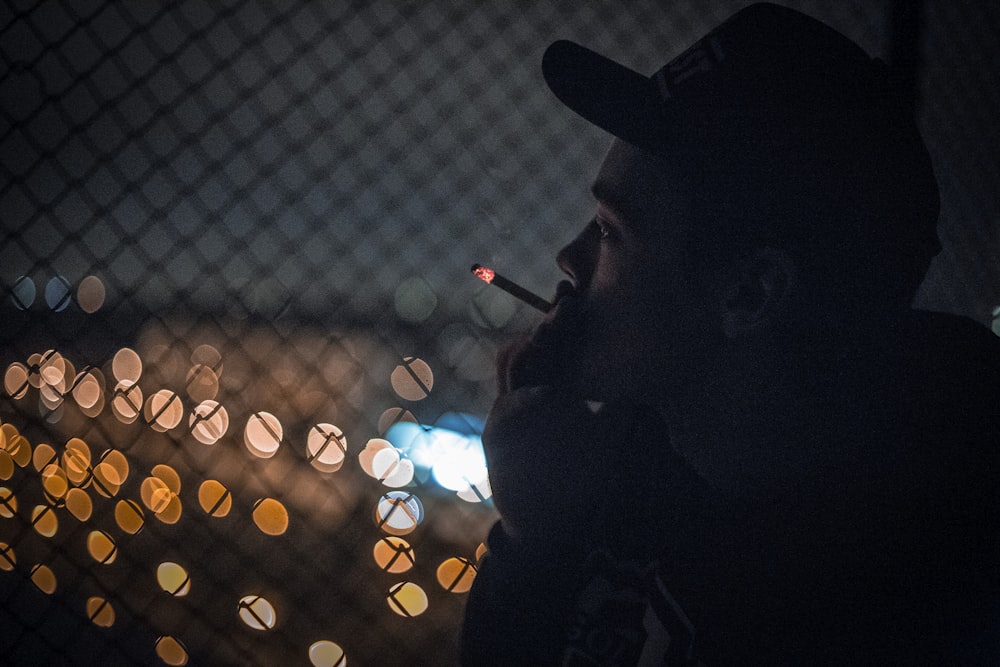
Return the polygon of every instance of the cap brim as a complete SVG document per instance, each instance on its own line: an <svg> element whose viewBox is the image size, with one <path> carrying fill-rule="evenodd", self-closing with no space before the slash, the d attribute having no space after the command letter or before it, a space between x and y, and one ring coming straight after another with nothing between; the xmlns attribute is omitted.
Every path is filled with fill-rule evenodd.
<svg viewBox="0 0 1000 667"><path fill-rule="evenodd" d="M562 40L550 45L543 56L542 69L547 85L564 104L590 122L618 137L637 146L653 149L662 141L664 128L663 110L653 80L575 43Z"/></svg>

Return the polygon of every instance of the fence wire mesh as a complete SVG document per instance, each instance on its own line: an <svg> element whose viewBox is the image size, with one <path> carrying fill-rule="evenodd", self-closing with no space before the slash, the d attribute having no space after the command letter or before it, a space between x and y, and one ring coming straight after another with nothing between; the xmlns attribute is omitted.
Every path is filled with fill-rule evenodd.
<svg viewBox="0 0 1000 667"><path fill-rule="evenodd" d="M555 38L573 38L648 74L743 2L328 2L244 0L116 3L93 1L8 2L0 10L0 279L4 291L0 322L0 653L8 664L185 664L441 665L454 663L462 606L493 511L477 436L493 395L493 359L499 344L535 321L532 311L469 276L471 262L486 262L545 295L558 277L552 258L590 209L587 189L608 139L560 107L540 78L541 50ZM988 319L998 293L998 11L970 3L930 3L924 12L918 109L942 184L944 250L924 285L919 305ZM889 53L888 3L794 3L854 38L873 54Z"/></svg>

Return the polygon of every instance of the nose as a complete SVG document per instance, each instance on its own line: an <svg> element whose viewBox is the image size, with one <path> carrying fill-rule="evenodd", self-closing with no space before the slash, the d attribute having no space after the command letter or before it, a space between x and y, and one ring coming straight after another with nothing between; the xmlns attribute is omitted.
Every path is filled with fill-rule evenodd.
<svg viewBox="0 0 1000 667"><path fill-rule="evenodd" d="M559 268L569 276L577 289L582 289L588 285L592 276L596 257L597 245L589 223L579 235L557 253L556 262Z"/></svg>

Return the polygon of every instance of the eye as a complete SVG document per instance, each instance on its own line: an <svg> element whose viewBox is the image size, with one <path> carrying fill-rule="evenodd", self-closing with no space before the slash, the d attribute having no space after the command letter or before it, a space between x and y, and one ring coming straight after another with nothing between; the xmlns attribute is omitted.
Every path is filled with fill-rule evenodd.
<svg viewBox="0 0 1000 667"><path fill-rule="evenodd" d="M599 239L604 240L612 238L614 234L612 227L608 222L599 216L595 216L593 223L598 235Z"/></svg>

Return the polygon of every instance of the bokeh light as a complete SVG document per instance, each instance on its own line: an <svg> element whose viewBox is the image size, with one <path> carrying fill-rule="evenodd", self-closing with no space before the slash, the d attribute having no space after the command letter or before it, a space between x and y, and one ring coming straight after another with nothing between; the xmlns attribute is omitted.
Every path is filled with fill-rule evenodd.
<svg viewBox="0 0 1000 667"><path fill-rule="evenodd" d="M330 423L320 423L311 428L307 437L307 456L311 465L322 472L335 472L339 470L344 462L347 450L347 440L341 429Z"/></svg>
<svg viewBox="0 0 1000 667"><path fill-rule="evenodd" d="M216 480L212 479L207 479L200 485L198 495L200 505L204 512L213 517L225 517L230 511L232 504L232 497L229 491L223 484Z"/></svg>
<svg viewBox="0 0 1000 667"><path fill-rule="evenodd" d="M138 354L132 348L121 348L114 356L112 362L112 372L116 380L120 383L126 383L133 384L137 382L142 374L143 367L141 359Z"/></svg>
<svg viewBox="0 0 1000 667"><path fill-rule="evenodd" d="M264 498L255 502L252 514L254 522L261 531L267 535L276 536L284 534L288 530L289 520L288 513L284 505L279 501L273 498Z"/></svg>
<svg viewBox="0 0 1000 667"><path fill-rule="evenodd" d="M66 309L71 300L71 289L68 281L59 275L53 277L47 282L44 293L46 303L50 309L56 312L61 312Z"/></svg>
<svg viewBox="0 0 1000 667"><path fill-rule="evenodd" d="M132 500L124 499L120 499L115 506L114 514L116 523L121 530L130 535L134 535L140 532L145 524L145 519L143 511L139 504Z"/></svg>
<svg viewBox="0 0 1000 667"><path fill-rule="evenodd" d="M244 441L247 448L254 455L261 458L271 458L278 450L283 437L283 429L278 419L273 415L267 412L256 412L248 419L244 434Z"/></svg>
<svg viewBox="0 0 1000 667"><path fill-rule="evenodd" d="M140 413L143 403L143 394L138 384L131 380L122 380L116 385L111 402L112 410L116 417L124 424L130 424L136 421Z"/></svg>
<svg viewBox="0 0 1000 667"><path fill-rule="evenodd" d="M225 435L229 427L229 416L227 410L219 403L210 399L206 399L197 405L192 411L189 422L193 437L200 442L207 445L212 445Z"/></svg>
<svg viewBox="0 0 1000 667"><path fill-rule="evenodd" d="M170 389L161 389L150 396L145 403L144 417L148 425L153 429L160 432L165 432L178 426L182 422L184 411L180 397Z"/></svg>
<svg viewBox="0 0 1000 667"><path fill-rule="evenodd" d="M219 390L219 377L211 367L204 364L195 364L188 372L186 380L186 384L187 392L192 401L199 402L208 401L216 398Z"/></svg>
<svg viewBox="0 0 1000 667"><path fill-rule="evenodd" d="M54 509L50 506L46 505L37 505L32 509L31 522L36 532L40 535L47 538L52 538L57 534L59 526L58 519Z"/></svg>
<svg viewBox="0 0 1000 667"><path fill-rule="evenodd" d="M31 568L30 576L32 583L40 590L44 593L50 595L54 594L57 588L57 579L55 573L47 565L41 564L36 564Z"/></svg>
<svg viewBox="0 0 1000 667"><path fill-rule="evenodd" d="M373 557L380 569L393 574L405 572L411 569L415 562L415 554L411 545L404 539L394 536L384 536L376 543L373 550Z"/></svg>
<svg viewBox="0 0 1000 667"><path fill-rule="evenodd" d="M93 467L91 476L93 489L100 495L106 498L115 496L127 479L129 468L128 463L123 454L115 450L106 450L101 456L97 464Z"/></svg>
<svg viewBox="0 0 1000 667"><path fill-rule="evenodd" d="M160 636L155 643L155 648L157 655L164 663L173 667L182 667L187 664L189 657L186 649L180 641L171 636Z"/></svg>
<svg viewBox="0 0 1000 667"><path fill-rule="evenodd" d="M5 542L0 542L0 570L7 571L13 571L16 565L16 555L13 549L13 547Z"/></svg>
<svg viewBox="0 0 1000 667"><path fill-rule="evenodd" d="M427 281L419 277L414 277L402 281L397 287L394 294L394 304L396 312L403 320L413 323L419 323L425 321L433 312L437 305L437 296Z"/></svg>
<svg viewBox="0 0 1000 667"><path fill-rule="evenodd" d="M423 520L424 512L422 503L415 495L401 491L390 491L382 496L375 508L375 522L383 531L391 535L399 536L411 533Z"/></svg>
<svg viewBox="0 0 1000 667"><path fill-rule="evenodd" d="M62 456L62 466L68 481L77 486L82 486L89 480L91 473L92 452L89 446L83 439L74 437L69 439L66 443L64 452Z"/></svg>
<svg viewBox="0 0 1000 667"><path fill-rule="evenodd" d="M114 540L107 532L96 530L89 533L87 539L87 546L88 552L94 560L101 564L108 565L112 564L117 557L118 549Z"/></svg>
<svg viewBox="0 0 1000 667"><path fill-rule="evenodd" d="M34 282L30 277L24 276L20 276L14 283L11 294L11 298L16 308L20 310L26 310L33 304L36 297L36 287Z"/></svg>
<svg viewBox="0 0 1000 667"><path fill-rule="evenodd" d="M258 595L245 596L239 601L238 608L239 618L249 627L256 630L268 630L273 628L276 623L276 615L275 610L271 603L264 598Z"/></svg>
<svg viewBox="0 0 1000 667"><path fill-rule="evenodd" d="M7 367L4 377L4 387L7 394L12 398L16 400L24 397L30 387L29 376L29 371L26 365L19 362L13 362Z"/></svg>
<svg viewBox="0 0 1000 667"><path fill-rule="evenodd" d="M53 504L62 499L63 499L69 489L69 484L66 474L60 466L56 464L49 464L40 472L43 489L49 502Z"/></svg>
<svg viewBox="0 0 1000 667"><path fill-rule="evenodd" d="M186 569L182 566L174 562L167 561L161 563L157 568L157 582L163 590L173 596L180 597L186 596L190 592L191 584L189 575Z"/></svg>
<svg viewBox="0 0 1000 667"><path fill-rule="evenodd" d="M86 603L86 612L88 617L96 626L107 628L112 627L115 621L115 612L110 602L103 597L91 596Z"/></svg>
<svg viewBox="0 0 1000 667"><path fill-rule="evenodd" d="M85 313L92 314L98 311L104 304L106 296L106 292L104 284L98 276L90 275L83 278L80 283L77 289L77 301L80 307Z"/></svg>
<svg viewBox="0 0 1000 667"><path fill-rule="evenodd" d="M70 488L65 497L65 505L68 512L80 522L85 522L89 520L92 514L93 508L92 500L89 494L84 490L80 488Z"/></svg>
<svg viewBox="0 0 1000 667"><path fill-rule="evenodd" d="M148 476L142 482L140 488L140 496L144 505L155 514L165 511L174 495L166 483L158 477L154 476Z"/></svg>
<svg viewBox="0 0 1000 667"><path fill-rule="evenodd" d="M216 347L209 344L201 344L193 350L190 359L192 366L202 365L213 370L216 376L221 378L223 374L223 365L222 356Z"/></svg>
<svg viewBox="0 0 1000 667"><path fill-rule="evenodd" d="M393 612L405 617L415 617L425 612L428 606L428 599L424 590L414 582L399 582L390 588L387 595L387 601Z"/></svg>
<svg viewBox="0 0 1000 667"><path fill-rule="evenodd" d="M17 500L15 494L11 489L4 487L0 487L0 518L12 518L16 515L17 509Z"/></svg>
<svg viewBox="0 0 1000 667"><path fill-rule="evenodd" d="M410 401L419 401L425 398L431 392L434 382L433 372L428 364L420 358L408 356L391 372L390 381L393 389L400 398Z"/></svg>
<svg viewBox="0 0 1000 667"><path fill-rule="evenodd" d="M470 589L477 573L477 569L474 563L468 559L461 557L452 557L442 562L437 569L436 574L439 584L446 590L453 593L465 593Z"/></svg>
<svg viewBox="0 0 1000 667"><path fill-rule="evenodd" d="M313 643L309 648L309 655L310 663L315 667L347 667L347 659L344 651L337 643L327 640L320 640Z"/></svg>

